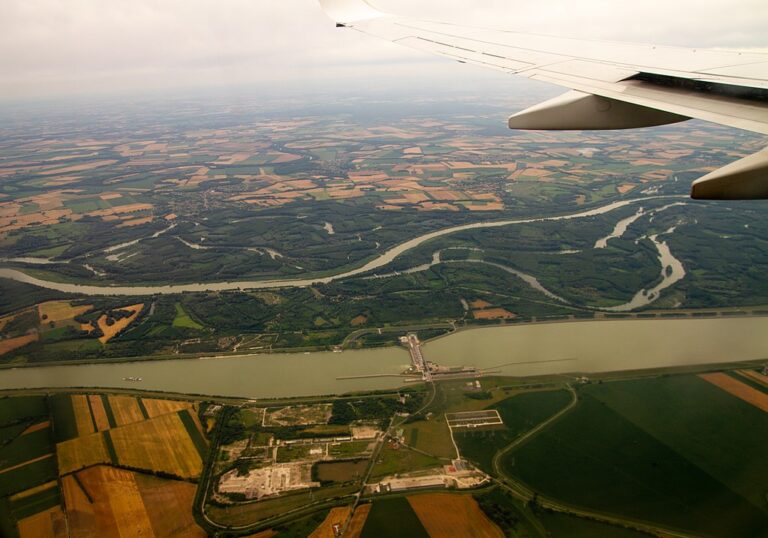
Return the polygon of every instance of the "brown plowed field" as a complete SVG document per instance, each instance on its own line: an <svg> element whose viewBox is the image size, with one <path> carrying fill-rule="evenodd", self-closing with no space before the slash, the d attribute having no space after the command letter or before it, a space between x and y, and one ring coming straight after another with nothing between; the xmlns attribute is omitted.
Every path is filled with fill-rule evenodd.
<svg viewBox="0 0 768 538"><path fill-rule="evenodd" d="M504 538L503 532L485 515L471 496L445 493L427 494L417 495L406 497L427 532L431 538L452 538L458 536L484 538Z"/></svg>
<svg viewBox="0 0 768 538"><path fill-rule="evenodd" d="M333 525L338 524L341 528L346 521L351 511L351 507L336 507L331 510L325 519L309 536L309 538L336 538L336 535L333 530Z"/></svg>
<svg viewBox="0 0 768 538"><path fill-rule="evenodd" d="M710 373L708 374L701 374L699 377L718 387L732 395L760 409L765 412L768 412L768 394L759 391L723 373Z"/></svg>
<svg viewBox="0 0 768 538"><path fill-rule="evenodd" d="M361 505L356 508L345 535L348 538L358 538L361 534L369 513L372 507L372 503L371 503Z"/></svg>
<svg viewBox="0 0 768 538"><path fill-rule="evenodd" d="M164 479L137 473L134 476L149 517L151 524L156 536L160 537L197 538L204 538L207 534L195 524L192 514L192 507L196 486L190 483Z"/></svg>
<svg viewBox="0 0 768 538"><path fill-rule="evenodd" d="M38 340L38 333L31 333L22 336L0 340L0 355L4 354L29 344Z"/></svg>
<svg viewBox="0 0 768 538"><path fill-rule="evenodd" d="M64 538L67 536L66 529L66 525L63 512L60 506L57 506L23 519L18 522L17 526L20 538Z"/></svg>

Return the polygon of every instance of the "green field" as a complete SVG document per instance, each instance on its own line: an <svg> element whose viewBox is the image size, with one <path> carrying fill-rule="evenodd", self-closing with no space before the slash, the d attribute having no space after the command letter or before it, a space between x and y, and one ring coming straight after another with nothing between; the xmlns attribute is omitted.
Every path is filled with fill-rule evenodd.
<svg viewBox="0 0 768 538"><path fill-rule="evenodd" d="M48 405L52 414L53 424L53 433L56 442L61 442L78 436L77 427L74 412L69 394L55 394L48 397Z"/></svg>
<svg viewBox="0 0 768 538"><path fill-rule="evenodd" d="M439 459L419 453L402 446L397 450L389 446L384 446L379 455L379 459L375 465L370 478L374 479L395 474L429 468L436 467L443 463Z"/></svg>
<svg viewBox="0 0 768 538"><path fill-rule="evenodd" d="M520 479L541 493L572 504L710 535L733 538L763 536L768 526L768 505L765 498L768 469L763 448L768 445L768 415L692 376L678 376L660 379L608 383L583 387L579 404L572 412L505 457L503 464L505 472Z"/></svg>
<svg viewBox="0 0 768 538"><path fill-rule="evenodd" d="M51 436L51 432L50 428L46 428L40 430L16 437L12 442L0 448L0 469L12 467L39 457L52 452L54 448Z"/></svg>
<svg viewBox="0 0 768 538"><path fill-rule="evenodd" d="M361 538L425 538L429 536L405 497L397 497L385 499L378 499L374 501L361 534Z"/></svg>
<svg viewBox="0 0 768 538"><path fill-rule="evenodd" d="M48 414L45 398L44 396L27 396L10 398L6 397L0 398L0 426L4 426L35 417L42 417Z"/></svg>
<svg viewBox="0 0 768 538"><path fill-rule="evenodd" d="M463 457L473 462L481 469L489 473L493 472L491 462L496 452L508 445L518 436L533 428L550 417L566 406L570 400L570 394L564 390L556 391L541 391L518 394L489 407L491 409L497 409L504 423L504 427L480 430L454 430L454 438Z"/></svg>
<svg viewBox="0 0 768 538"><path fill-rule="evenodd" d="M203 326L192 319L189 315L184 309L180 303L175 303L176 314L172 323L173 327L195 329L203 329Z"/></svg>

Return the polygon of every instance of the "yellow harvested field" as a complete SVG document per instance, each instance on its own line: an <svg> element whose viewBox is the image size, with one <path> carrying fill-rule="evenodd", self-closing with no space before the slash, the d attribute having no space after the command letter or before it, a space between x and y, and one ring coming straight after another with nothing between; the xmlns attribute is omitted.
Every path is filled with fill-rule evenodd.
<svg viewBox="0 0 768 538"><path fill-rule="evenodd" d="M89 395L88 398L93 417L97 430L101 432L110 429L110 426L106 411L102 399L100 395Z"/></svg>
<svg viewBox="0 0 768 538"><path fill-rule="evenodd" d="M185 401L165 400L143 398L142 401L149 417L152 418L162 415L172 413L191 408L193 403Z"/></svg>
<svg viewBox="0 0 768 538"><path fill-rule="evenodd" d="M350 507L334 507L329 513L325 519L309 536L309 538L336 538L337 535L334 531L333 525L337 525L341 529L352 511Z"/></svg>
<svg viewBox="0 0 768 538"><path fill-rule="evenodd" d="M37 431L48 428L50 426L50 422L51 421L47 420L30 426L23 431L21 435L25 435Z"/></svg>
<svg viewBox="0 0 768 538"><path fill-rule="evenodd" d="M113 429L110 434L118 459L119 464L140 469L164 472L184 478L198 477L202 469L202 460L180 417L176 413L164 415L138 423L131 424Z"/></svg>
<svg viewBox="0 0 768 538"><path fill-rule="evenodd" d="M470 302L469 305L472 309L480 309L487 308L492 306L492 304L486 301L481 299L478 299Z"/></svg>
<svg viewBox="0 0 768 538"><path fill-rule="evenodd" d="M10 500L14 501L28 497L35 494L52 488L56 486L58 481L53 480L48 482L26 490L20 492L10 496Z"/></svg>
<svg viewBox="0 0 768 538"><path fill-rule="evenodd" d="M86 395L73 395L70 397L74 413L78 436L83 436L94 433L95 429L93 425L93 421L91 415L87 397Z"/></svg>
<svg viewBox="0 0 768 538"><path fill-rule="evenodd" d="M513 319L517 316L515 314L505 309L501 308L490 308L486 309L473 311L473 317L476 319Z"/></svg>
<svg viewBox="0 0 768 538"><path fill-rule="evenodd" d="M372 507L371 503L361 505L356 508L346 532L345 536L348 538L358 538L361 534L370 511Z"/></svg>
<svg viewBox="0 0 768 538"><path fill-rule="evenodd" d="M99 161L94 161L90 163L62 167L58 167L38 172L39 175L68 174L68 173L84 171L111 165L118 162L115 160L101 160Z"/></svg>
<svg viewBox="0 0 768 538"><path fill-rule="evenodd" d="M144 418L136 398L131 396L123 396L111 395L107 397L112 410L117 426L121 426L142 421Z"/></svg>
<svg viewBox="0 0 768 538"><path fill-rule="evenodd" d="M92 309L93 305L71 306L70 301L51 301L42 303L37 306L38 310L39 320L48 322L52 321L56 322L71 319Z"/></svg>
<svg viewBox="0 0 768 538"><path fill-rule="evenodd" d="M504 538L504 533L485 514L480 508L474 498L469 495L461 495L445 493L415 495L407 497L408 501L427 532L431 538L451 538L457 536L483 538Z"/></svg>
<svg viewBox="0 0 768 538"><path fill-rule="evenodd" d="M111 459L105 444L102 432L88 435L65 441L57 444L57 450L59 469L59 474L64 475L86 467L101 463L110 463Z"/></svg>
<svg viewBox="0 0 768 538"><path fill-rule="evenodd" d="M760 409L765 412L768 412L768 394L762 392L731 377L724 373L699 374L699 377L709 382L732 395Z"/></svg>
<svg viewBox="0 0 768 538"><path fill-rule="evenodd" d="M139 492L133 473L119 469L103 466L97 466L78 473L79 484L72 476L67 476L62 481L65 503L71 536L123 537L132 536L155 536L145 507Z"/></svg>
<svg viewBox="0 0 768 538"><path fill-rule="evenodd" d="M134 477L151 523L155 536L160 537L181 537L204 538L207 534L196 525L192 513L192 506L196 490L196 485L186 482L163 479L143 474L135 473Z"/></svg>
<svg viewBox="0 0 768 538"><path fill-rule="evenodd" d="M4 354L24 346L30 343L37 341L39 337L38 333L31 333L19 337L0 340L0 355Z"/></svg>
<svg viewBox="0 0 768 538"><path fill-rule="evenodd" d="M133 219L126 220L117 226L117 228L129 227L134 226L140 225L152 222L154 219L154 217L148 217Z"/></svg>
<svg viewBox="0 0 768 538"><path fill-rule="evenodd" d="M349 322L353 326L357 326L362 325L366 323L368 319L365 315L358 315Z"/></svg>
<svg viewBox="0 0 768 538"><path fill-rule="evenodd" d="M107 325L107 317L105 313L98 319L98 327L103 331L103 336L99 338L100 342L105 343L107 342L132 323L145 306L142 302L138 304L124 307L120 309L120 310L133 312L130 316L117 320L116 319L112 325Z"/></svg>
<svg viewBox="0 0 768 538"><path fill-rule="evenodd" d="M67 534L66 524L63 512L59 505L49 509L18 521L17 527L20 538L65 538Z"/></svg>

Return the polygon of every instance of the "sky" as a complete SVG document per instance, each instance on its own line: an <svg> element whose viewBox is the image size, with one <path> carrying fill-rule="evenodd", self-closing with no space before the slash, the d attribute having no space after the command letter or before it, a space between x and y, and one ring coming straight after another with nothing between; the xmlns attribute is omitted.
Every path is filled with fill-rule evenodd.
<svg viewBox="0 0 768 538"><path fill-rule="evenodd" d="M241 88L276 92L318 87L351 91L405 84L427 88L452 84L497 85L508 76L444 60L344 29L336 29L315 0L0 0L0 99L42 99L72 96L141 94L154 91L179 92L217 88ZM768 3L764 0L647 0L630 2L623 0L375 0L380 9L432 19L557 35L685 46L760 49L768 49Z"/></svg>

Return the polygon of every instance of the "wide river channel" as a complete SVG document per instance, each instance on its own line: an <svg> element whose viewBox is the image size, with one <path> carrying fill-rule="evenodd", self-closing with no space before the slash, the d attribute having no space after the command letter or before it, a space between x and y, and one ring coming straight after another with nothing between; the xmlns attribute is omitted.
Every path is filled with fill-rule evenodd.
<svg viewBox="0 0 768 538"><path fill-rule="evenodd" d="M304 287L319 283L326 283L351 277L386 266L400 255L432 239L446 235L472 229L491 228L539 222L569 220L604 214L632 204L659 199L683 198L683 196L650 196L643 198L618 201L600 207L566 215L498 221L481 222L449 227L418 236L393 247L358 268L324 277L277 280L236 281L162 285L99 286L69 283L40 279L16 269L0 268L0 277L14 280L68 293L80 293L90 295L121 295L130 296L244 289L258 289Z"/></svg>
<svg viewBox="0 0 768 538"><path fill-rule="evenodd" d="M588 321L534 324L464 330L428 343L423 348L426 359L445 365L465 365L509 376L530 376L552 374L576 374L768 359L768 317L725 317L697 319ZM105 364L28 367L0 370L0 389L89 387L94 388L119 388L252 398L272 398L334 394L355 391L396 388L406 382L399 374L409 365L409 356L403 347L347 351L341 353L271 354ZM141 377L142 381L127 381L127 377Z"/></svg>

